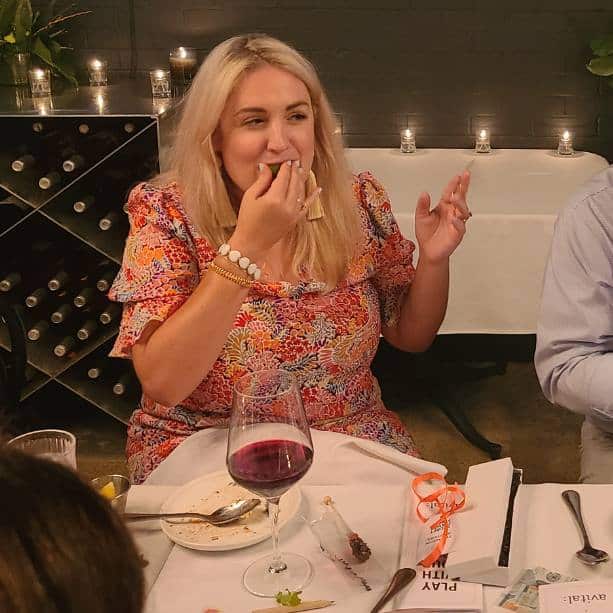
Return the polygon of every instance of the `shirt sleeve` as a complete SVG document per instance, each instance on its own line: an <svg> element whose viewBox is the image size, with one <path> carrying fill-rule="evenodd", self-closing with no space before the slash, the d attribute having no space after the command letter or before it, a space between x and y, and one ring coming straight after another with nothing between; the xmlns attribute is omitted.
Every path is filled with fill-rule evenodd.
<svg viewBox="0 0 613 613"><path fill-rule="evenodd" d="M368 239L375 252L375 268L372 280L379 296L382 324L388 326L394 326L398 320L404 297L414 277L413 254L415 250L415 244L403 236L394 217L388 195L382 185L369 172L359 174L359 198L368 215Z"/></svg>
<svg viewBox="0 0 613 613"><path fill-rule="evenodd" d="M130 230L126 241L121 268L109 292L109 299L125 304L118 336L110 355L114 357L130 357L132 348L138 340L147 324L153 320L163 322L182 305L199 282L196 249L184 218L174 202L176 195L163 189L142 183L133 189L129 197L127 210L130 223Z"/></svg>
<svg viewBox="0 0 613 613"><path fill-rule="evenodd" d="M535 366L543 392L550 401L587 416L605 430L613 432L613 279L611 266L613 261L613 189L609 188L593 194L583 201L565 210L557 221L544 280L541 308L537 329L537 343L535 355Z"/></svg>

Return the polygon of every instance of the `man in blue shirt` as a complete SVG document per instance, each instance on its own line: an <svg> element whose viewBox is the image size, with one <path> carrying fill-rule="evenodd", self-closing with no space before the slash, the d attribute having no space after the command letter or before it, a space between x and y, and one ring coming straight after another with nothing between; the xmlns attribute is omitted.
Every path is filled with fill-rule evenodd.
<svg viewBox="0 0 613 613"><path fill-rule="evenodd" d="M572 198L557 220L544 280L542 302L537 331L535 366L543 392L550 401L584 415L581 450L581 481L585 483L613 483L613 165L588 181Z"/></svg>

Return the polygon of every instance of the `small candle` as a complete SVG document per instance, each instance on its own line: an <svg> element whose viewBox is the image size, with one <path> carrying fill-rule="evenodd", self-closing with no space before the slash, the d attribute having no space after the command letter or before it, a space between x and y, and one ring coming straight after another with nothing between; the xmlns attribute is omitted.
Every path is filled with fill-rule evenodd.
<svg viewBox="0 0 613 613"><path fill-rule="evenodd" d="M177 88L178 93L182 93L191 83L196 71L197 60L195 49L186 47L179 47L170 51L169 58L169 62L173 87Z"/></svg>
<svg viewBox="0 0 613 613"><path fill-rule="evenodd" d="M574 152L573 145L572 136L568 130L565 130L561 135L559 139L558 150L558 155L572 155Z"/></svg>
<svg viewBox="0 0 613 613"><path fill-rule="evenodd" d="M28 76L29 78L32 97L40 97L49 96L51 92L51 81L49 69L34 68L28 71Z"/></svg>
<svg viewBox="0 0 613 613"><path fill-rule="evenodd" d="M334 132L332 132L336 135L342 135L343 133L343 119L341 114L334 114L335 125Z"/></svg>
<svg viewBox="0 0 613 613"><path fill-rule="evenodd" d="M21 85L27 85L28 79L28 72L30 56L26 53L16 53L9 58L13 79L13 84L18 86Z"/></svg>
<svg viewBox="0 0 613 613"><path fill-rule="evenodd" d="M489 132L486 128L481 128L478 132L476 136L475 151L477 153L490 153L491 149L489 134Z"/></svg>
<svg viewBox="0 0 613 613"><path fill-rule="evenodd" d="M39 113L37 114L45 116L53 111L53 101L51 96L40 96L32 98L32 107Z"/></svg>
<svg viewBox="0 0 613 613"><path fill-rule="evenodd" d="M401 153L414 153L416 150L415 137L414 133L411 129L407 128L402 131L401 134L400 149Z"/></svg>
<svg viewBox="0 0 613 613"><path fill-rule="evenodd" d="M150 71L151 89L153 98L167 98L171 97L171 89L170 85L171 79L169 70L155 69Z"/></svg>
<svg viewBox="0 0 613 613"><path fill-rule="evenodd" d="M89 78L90 86L106 86L108 82L107 65L107 61L102 61L98 59L94 59L88 64Z"/></svg>

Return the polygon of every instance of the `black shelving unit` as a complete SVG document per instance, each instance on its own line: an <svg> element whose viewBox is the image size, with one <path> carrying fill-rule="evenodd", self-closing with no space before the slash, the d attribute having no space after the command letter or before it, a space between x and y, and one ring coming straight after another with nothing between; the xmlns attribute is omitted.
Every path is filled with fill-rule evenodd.
<svg viewBox="0 0 613 613"><path fill-rule="evenodd" d="M107 358L118 329L118 313L109 322L99 316L110 305L102 279L112 280L120 266L128 225L124 207L130 188L164 168L165 150L171 139L179 105L168 100L161 104L148 96L148 83L127 82L100 88L68 89L46 100L29 99L22 89L0 88L0 128L4 138L0 154L0 292L18 307L25 329L33 337L26 340L28 364L21 398L44 398L44 386L53 382L126 424L140 397L140 388L129 361ZM0 321L0 353L10 349L7 330ZM25 299L38 289L42 303L28 307ZM53 324L51 314L62 310L67 319ZM53 292L49 280L60 279L65 284ZM76 333L86 328L90 336L81 340ZM77 307L78 295L85 296L85 306Z"/></svg>

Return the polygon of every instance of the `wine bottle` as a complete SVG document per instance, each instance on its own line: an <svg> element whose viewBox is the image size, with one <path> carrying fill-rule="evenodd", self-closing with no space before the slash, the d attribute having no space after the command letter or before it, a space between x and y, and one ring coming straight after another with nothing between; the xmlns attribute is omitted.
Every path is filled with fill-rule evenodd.
<svg viewBox="0 0 613 613"><path fill-rule="evenodd" d="M70 336L66 336L55 346L53 350L54 354L58 357L65 357L72 349L76 347L76 341L74 337Z"/></svg>
<svg viewBox="0 0 613 613"><path fill-rule="evenodd" d="M51 171L44 176L39 179L38 184L41 189L46 190L50 189L52 187L61 183L61 177L59 173L55 171Z"/></svg>
<svg viewBox="0 0 613 613"><path fill-rule="evenodd" d="M101 231L105 231L109 230L120 218L118 211L109 211L104 217L100 219L98 225Z"/></svg>
<svg viewBox="0 0 613 613"><path fill-rule="evenodd" d="M102 275L96 282L96 288L101 292L106 292L110 289L111 285L114 280L116 276L116 272L113 270L109 270Z"/></svg>
<svg viewBox="0 0 613 613"><path fill-rule="evenodd" d="M85 166L85 159L82 155L78 154L73 154L68 158L63 161L62 166L63 170L68 173L74 172L76 170Z"/></svg>
<svg viewBox="0 0 613 613"><path fill-rule="evenodd" d="M89 319L84 322L82 326L78 329L77 334L77 338L82 341L88 340L96 331L98 328L98 324L94 319Z"/></svg>
<svg viewBox="0 0 613 613"><path fill-rule="evenodd" d="M0 282L0 291L5 293L11 291L23 281L21 273L17 272L11 272L4 277Z"/></svg>
<svg viewBox="0 0 613 613"><path fill-rule="evenodd" d="M44 126L42 122L37 121L32 124L32 128L33 132L38 133L42 133L44 130Z"/></svg>
<svg viewBox="0 0 613 613"><path fill-rule="evenodd" d="M57 324L64 323L73 315L74 311L73 307L69 303L65 303L61 305L51 314L50 319L52 323Z"/></svg>
<svg viewBox="0 0 613 613"><path fill-rule="evenodd" d="M95 201L95 197L91 195L87 195L82 198L74 202L73 206L73 210L78 213L83 213L89 209L94 205Z"/></svg>
<svg viewBox="0 0 613 613"><path fill-rule="evenodd" d="M114 394L120 396L125 394L133 385L133 377L131 371L122 375L114 384L112 390Z"/></svg>
<svg viewBox="0 0 613 613"><path fill-rule="evenodd" d="M93 287L86 287L81 290L74 298L73 303L76 307L80 309L84 307L93 303L96 298L96 293Z"/></svg>
<svg viewBox="0 0 613 613"><path fill-rule="evenodd" d="M25 300L25 303L28 308L33 308L38 306L47 299L48 299L49 295L48 290L42 287L39 287L27 296Z"/></svg>
<svg viewBox="0 0 613 613"><path fill-rule="evenodd" d="M101 377L104 371L104 361L100 360L97 362L89 368L88 367L87 375L90 379L95 380Z"/></svg>
<svg viewBox="0 0 613 613"><path fill-rule="evenodd" d="M22 172L27 169L35 165L36 161L33 155L29 154L24 154L12 161L11 165L11 169L15 172Z"/></svg>
<svg viewBox="0 0 613 613"><path fill-rule="evenodd" d="M90 130L90 126L86 123L80 123L77 129L79 133L83 135L85 135L89 134Z"/></svg>
<svg viewBox="0 0 613 613"><path fill-rule="evenodd" d="M28 330L27 334L27 338L31 341L38 341L45 333L49 328L49 323L45 320L39 320L33 327Z"/></svg>
<svg viewBox="0 0 613 613"><path fill-rule="evenodd" d="M115 303L111 303L99 314L99 321L104 325L108 325L118 318L122 312L122 308L119 304Z"/></svg>
<svg viewBox="0 0 613 613"><path fill-rule="evenodd" d="M124 131L128 134L131 134L135 132L136 128L135 124L131 122L126 122L123 127Z"/></svg>

